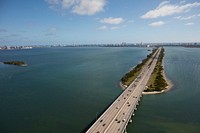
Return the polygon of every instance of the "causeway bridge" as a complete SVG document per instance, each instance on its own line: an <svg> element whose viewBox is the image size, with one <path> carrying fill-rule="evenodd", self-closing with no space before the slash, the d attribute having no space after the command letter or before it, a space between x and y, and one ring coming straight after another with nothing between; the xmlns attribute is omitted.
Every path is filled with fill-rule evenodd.
<svg viewBox="0 0 200 133"><path fill-rule="evenodd" d="M119 95L116 99L108 108L95 122L86 132L87 133L122 133L126 132L126 127L130 121L131 122L132 122L131 117L134 116L134 111L137 110L137 105L139 105L140 98L142 97L142 92L146 89L146 85L156 65L157 60L161 50L161 48L158 48L157 50L142 68L141 72L135 80L130 84L128 88L123 91L121 95Z"/></svg>

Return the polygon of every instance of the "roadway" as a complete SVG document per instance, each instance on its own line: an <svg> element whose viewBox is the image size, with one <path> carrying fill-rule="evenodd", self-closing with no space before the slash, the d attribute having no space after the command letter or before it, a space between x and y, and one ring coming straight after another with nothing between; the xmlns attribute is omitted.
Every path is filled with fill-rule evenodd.
<svg viewBox="0 0 200 133"><path fill-rule="evenodd" d="M146 87L146 85L154 69L161 49L159 47L152 57L147 62L145 66L144 65L141 72L138 76L129 86L128 88L123 91L123 92L110 106L96 121L88 130L86 133L120 133L124 132L128 123L131 118L131 117L136 109L136 107L139 103L143 91Z"/></svg>

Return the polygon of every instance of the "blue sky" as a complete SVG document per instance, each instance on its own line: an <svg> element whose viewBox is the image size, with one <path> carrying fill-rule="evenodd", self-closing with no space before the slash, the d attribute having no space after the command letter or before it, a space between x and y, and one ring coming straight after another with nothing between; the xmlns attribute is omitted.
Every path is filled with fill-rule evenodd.
<svg viewBox="0 0 200 133"><path fill-rule="evenodd" d="M171 42L200 42L200 0L173 0L169 1L159 0L2 0L0 3L0 45L31 45L36 44L36 45L59 44L87 44L110 43L117 43L126 42L131 43L144 42L148 43Z"/></svg>

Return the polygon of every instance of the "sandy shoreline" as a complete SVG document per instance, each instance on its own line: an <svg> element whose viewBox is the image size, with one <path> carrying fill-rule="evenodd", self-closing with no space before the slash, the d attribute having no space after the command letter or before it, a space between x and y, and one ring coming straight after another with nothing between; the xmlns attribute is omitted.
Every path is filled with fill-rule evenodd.
<svg viewBox="0 0 200 133"><path fill-rule="evenodd" d="M145 95L152 94L159 94L164 93L170 91L173 86L173 82L172 84L171 80L168 79L165 72L164 63L164 58L162 62L163 69L162 74L164 78L167 83L168 87L167 85L167 89L160 91L147 92L143 92L141 93Z"/></svg>
<svg viewBox="0 0 200 133"><path fill-rule="evenodd" d="M125 90L127 87L123 84L122 84L121 80L119 84L122 90Z"/></svg>

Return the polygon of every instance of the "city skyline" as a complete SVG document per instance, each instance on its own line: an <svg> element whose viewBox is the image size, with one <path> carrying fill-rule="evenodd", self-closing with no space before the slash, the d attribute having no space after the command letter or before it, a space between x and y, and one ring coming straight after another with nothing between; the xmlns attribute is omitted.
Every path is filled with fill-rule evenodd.
<svg viewBox="0 0 200 133"><path fill-rule="evenodd" d="M44 0L26 1L28 0L14 1L9 0L0 2L0 19L1 17L0 26L0 45L40 45L63 44L71 44L75 43L80 44L111 43L118 43L122 42L135 43L142 42L146 43L173 42L200 42L200 2L197 0L184 0L165 1L161 0L153 1L149 1L143 0L139 1L125 0L121 1L107 0Z"/></svg>

